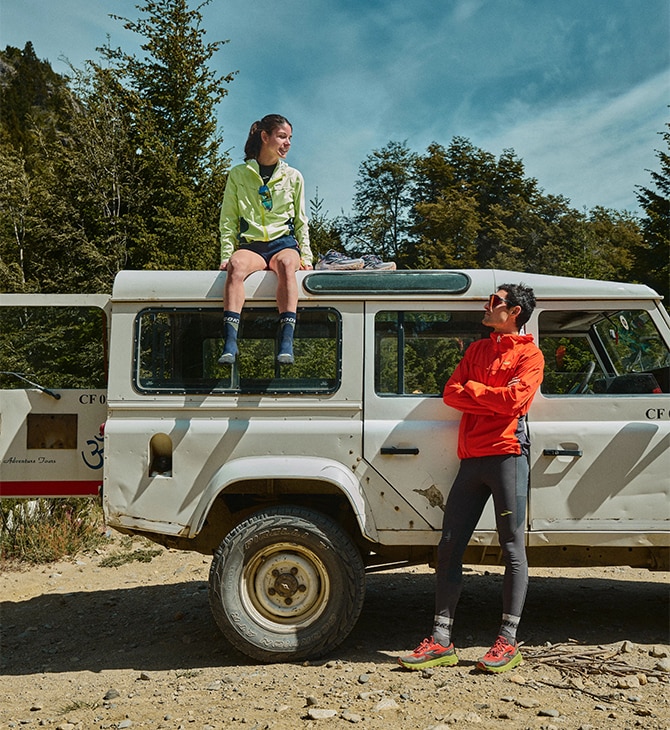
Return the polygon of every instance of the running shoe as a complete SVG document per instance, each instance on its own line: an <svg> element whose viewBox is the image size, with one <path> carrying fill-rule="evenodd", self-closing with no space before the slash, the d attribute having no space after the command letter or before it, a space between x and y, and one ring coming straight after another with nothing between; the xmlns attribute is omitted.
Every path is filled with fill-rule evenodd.
<svg viewBox="0 0 670 730"><path fill-rule="evenodd" d="M395 262L385 262L378 256L374 254L365 254L361 257L364 262L364 269L369 270L396 270L396 266Z"/></svg>
<svg viewBox="0 0 670 730"><path fill-rule="evenodd" d="M423 640L419 646L409 655L398 657L398 663L405 668L413 670L418 669L423 669L440 665L449 666L455 666L458 662L458 657L452 642L447 648L434 641L432 636Z"/></svg>
<svg viewBox="0 0 670 730"><path fill-rule="evenodd" d="M318 270L355 270L362 269L366 262L361 258L352 258L332 249L324 255L320 256L315 268Z"/></svg>
<svg viewBox="0 0 670 730"><path fill-rule="evenodd" d="M523 662L522 656L519 650L517 643L511 644L504 636L499 636L489 651L480 659L476 665L478 669L490 672L499 673L507 671L519 665Z"/></svg>

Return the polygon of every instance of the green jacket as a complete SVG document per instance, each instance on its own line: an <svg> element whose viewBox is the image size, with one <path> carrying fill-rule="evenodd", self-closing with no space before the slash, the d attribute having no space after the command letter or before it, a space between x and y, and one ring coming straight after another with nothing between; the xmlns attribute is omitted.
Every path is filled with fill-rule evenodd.
<svg viewBox="0 0 670 730"><path fill-rule="evenodd" d="M303 177L299 171L290 167L283 159L279 161L268 184L271 194L273 206L270 212L264 207L258 190L263 184L257 160L248 160L244 163L236 166L229 173L225 189L220 218L221 246L221 261L228 260L238 244L256 241L270 241L286 235L294 235L300 248L301 263L312 266L313 260L309 239L308 221L305 210Z"/></svg>

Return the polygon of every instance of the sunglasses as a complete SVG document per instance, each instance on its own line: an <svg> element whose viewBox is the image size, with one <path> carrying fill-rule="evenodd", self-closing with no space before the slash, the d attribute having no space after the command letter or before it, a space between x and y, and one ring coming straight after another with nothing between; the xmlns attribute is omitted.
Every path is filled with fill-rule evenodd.
<svg viewBox="0 0 670 730"><path fill-rule="evenodd" d="M258 188L259 196L260 194L262 204L267 211L271 211L273 207L273 203L271 193L269 187L265 184Z"/></svg>
<svg viewBox="0 0 670 730"><path fill-rule="evenodd" d="M506 306L511 306L507 300L503 298L496 294L490 294L487 306L489 309L493 309L497 307L502 304Z"/></svg>

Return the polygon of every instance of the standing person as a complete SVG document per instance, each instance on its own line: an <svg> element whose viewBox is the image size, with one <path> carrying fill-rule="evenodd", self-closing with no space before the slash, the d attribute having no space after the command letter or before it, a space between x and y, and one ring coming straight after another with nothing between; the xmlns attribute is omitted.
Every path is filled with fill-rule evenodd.
<svg viewBox="0 0 670 730"><path fill-rule="evenodd" d="M411 670L441 665L454 666L458 661L452 640L452 625L462 586L462 561L465 550L489 497L493 496L497 531L505 565L502 602L502 619L498 637L491 648L476 664L479 669L492 672L504 672L523 662L515 637L526 597L528 574L524 534L529 468L529 443L525 425L527 412L543 377L544 357L530 335L519 333L536 306L533 290L522 285L505 284L485 304L483 324L493 330L489 338L472 343L446 385L442 399L446 404L462 412L458 440L458 454L461 464L446 503L436 571L436 608L432 633L410 655L399 657L399 664Z"/></svg>
<svg viewBox="0 0 670 730"><path fill-rule="evenodd" d="M292 142L292 124L283 116L271 114L252 124L244 150L245 162L230 170L225 190L220 218L221 244L221 269L227 272L224 290L224 315L225 343L219 363L233 364L238 353L237 336L241 313L245 300L244 281L252 272L269 269L277 275L277 304L279 312L280 340L277 361L283 364L294 363L293 336L297 314L298 288L295 274L298 269L312 269L312 257L304 198L304 182L301 173L284 162Z"/></svg>

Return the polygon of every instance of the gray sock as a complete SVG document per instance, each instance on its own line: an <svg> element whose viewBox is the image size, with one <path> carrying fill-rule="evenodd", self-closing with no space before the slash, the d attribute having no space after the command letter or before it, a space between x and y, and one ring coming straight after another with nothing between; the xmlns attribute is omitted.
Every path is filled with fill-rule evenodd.
<svg viewBox="0 0 670 730"><path fill-rule="evenodd" d="M520 622L520 617L507 614L503 614L499 634L508 640L513 645L516 641L517 630Z"/></svg>
<svg viewBox="0 0 670 730"><path fill-rule="evenodd" d="M433 636L434 640L443 646L448 647L451 642L451 637L453 621L453 618L442 616L437 613L434 617L433 632Z"/></svg>

